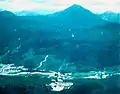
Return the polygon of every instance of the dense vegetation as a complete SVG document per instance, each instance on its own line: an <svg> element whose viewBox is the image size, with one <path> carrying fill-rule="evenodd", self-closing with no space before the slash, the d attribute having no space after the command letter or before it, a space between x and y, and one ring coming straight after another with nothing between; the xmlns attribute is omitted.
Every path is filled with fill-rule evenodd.
<svg viewBox="0 0 120 94"><path fill-rule="evenodd" d="M83 8L82 7L77 5L74 5L64 10L57 13L43 16L44 15L31 16L33 15L23 16L17 16L11 12L7 11L4 11L0 12L0 55L1 63L7 64L12 63L16 64L17 65L23 65L26 67L33 68L38 66L41 60L43 60L46 55L49 55L48 61L44 64L43 68L50 70L54 70L58 71L61 66L68 66L65 64L69 64L69 68L72 64L72 66L76 67L71 71L75 71L76 68L79 72L82 68L82 67L95 69L93 68L100 68L117 65L119 64L119 38L120 24L107 22L99 18L99 17L88 10ZM52 65L54 64L55 66Z"/></svg>

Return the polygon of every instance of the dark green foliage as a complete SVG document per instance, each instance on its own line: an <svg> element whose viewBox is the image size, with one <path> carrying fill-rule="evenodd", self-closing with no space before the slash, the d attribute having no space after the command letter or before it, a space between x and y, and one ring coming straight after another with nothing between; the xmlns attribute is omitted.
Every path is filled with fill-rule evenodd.
<svg viewBox="0 0 120 94"><path fill-rule="evenodd" d="M86 66L101 67L117 65L119 64L119 56L118 58L119 48L118 46L119 42L119 38L120 24L114 23L110 23L100 19L99 17L88 10L83 8L82 7L77 5L74 5L64 10L54 14L43 16L44 15L30 16L17 16L12 13L8 11L6 11L0 12L0 54L2 63L14 63L17 65L25 64L23 62L25 58L24 55L25 54L31 49L33 49L33 56L40 55L54 55L57 59L61 60L61 62L65 60L66 62L73 63L77 66L80 65ZM38 65L40 61L39 61L35 64L31 61L30 65L28 63L25 65L34 66L32 65ZM9 51L10 51L7 55L5 54ZM74 37L72 37L72 34L74 34ZM19 48L16 47L21 47Z"/></svg>

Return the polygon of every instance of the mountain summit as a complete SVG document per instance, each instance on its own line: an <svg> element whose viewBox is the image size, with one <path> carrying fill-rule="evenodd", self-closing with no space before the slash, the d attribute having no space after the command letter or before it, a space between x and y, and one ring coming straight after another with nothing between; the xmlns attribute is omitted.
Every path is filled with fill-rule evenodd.
<svg viewBox="0 0 120 94"><path fill-rule="evenodd" d="M52 16L55 18L56 18L57 22L58 22L64 25L69 25L69 27L70 27L74 25L74 27L91 27L100 25L105 23L105 21L101 19L98 15L96 15L87 9L79 5L75 4L71 6L64 10L53 14Z"/></svg>
<svg viewBox="0 0 120 94"><path fill-rule="evenodd" d="M89 28L96 26L105 24L106 22L97 15L96 15L87 9L79 5L75 4L69 7L64 10L57 12L53 14L47 15L46 16L42 15L41 16L39 15L34 15L34 12L30 12L31 17L24 17L30 20L30 22L32 18L32 21L40 23L49 24L47 23L51 24L48 26L52 25L51 29L52 28L54 24L56 27L57 28L62 27L60 26L67 28L67 29L69 28L74 29ZM5 12L4 14L8 16L8 13L10 17L13 17L13 15L12 16L9 14L13 14L12 13Z"/></svg>
<svg viewBox="0 0 120 94"><path fill-rule="evenodd" d="M0 11L0 16L8 17L12 17L16 15L15 14L9 11L5 10L4 11Z"/></svg>
<svg viewBox="0 0 120 94"><path fill-rule="evenodd" d="M107 20L107 21L120 23L120 13L115 13L111 11L106 11L108 12L104 12L104 13L99 15L103 20Z"/></svg>
<svg viewBox="0 0 120 94"><path fill-rule="evenodd" d="M77 4L73 4L73 5L67 8L66 10L71 9L85 9L83 7Z"/></svg>
<svg viewBox="0 0 120 94"><path fill-rule="evenodd" d="M91 12L89 10L84 8L85 7L83 7L79 5L75 4L71 6L66 9L65 10L65 11L69 11L80 12L86 12L84 11L89 12Z"/></svg>
<svg viewBox="0 0 120 94"><path fill-rule="evenodd" d="M79 5L75 4L71 6L62 11L54 13L57 14L61 15L60 14L62 15L64 13L68 14L66 13L70 14L69 13L71 14L74 13L72 14L81 13L82 16L82 11L84 16L84 13L93 13L91 12L87 9L86 9L83 7Z"/></svg>

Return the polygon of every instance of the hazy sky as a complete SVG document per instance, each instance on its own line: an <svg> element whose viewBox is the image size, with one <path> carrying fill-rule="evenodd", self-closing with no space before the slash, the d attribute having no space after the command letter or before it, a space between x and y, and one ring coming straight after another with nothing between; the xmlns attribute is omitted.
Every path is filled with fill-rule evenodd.
<svg viewBox="0 0 120 94"><path fill-rule="evenodd" d="M62 10L72 5L73 4L78 4L92 11L92 12L96 12L95 13L107 11L120 12L120 0L0 0L0 9L5 9L15 11L27 10L31 10L40 11L42 13L51 13L57 11Z"/></svg>

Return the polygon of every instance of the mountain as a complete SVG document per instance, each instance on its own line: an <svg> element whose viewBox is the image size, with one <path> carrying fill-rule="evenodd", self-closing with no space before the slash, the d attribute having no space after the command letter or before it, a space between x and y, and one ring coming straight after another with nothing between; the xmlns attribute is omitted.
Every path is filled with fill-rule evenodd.
<svg viewBox="0 0 120 94"><path fill-rule="evenodd" d="M55 13L51 15L53 18L53 20L52 21L57 23L58 24L62 24L64 27L64 25L70 27L75 27L72 29L76 28L80 28L93 27L99 25L105 24L106 22L99 17L100 16L94 14L90 11L86 9L79 5L73 4L75 5L73 5L62 11Z"/></svg>
<svg viewBox="0 0 120 94"><path fill-rule="evenodd" d="M47 15L40 15L22 16L18 16L13 13L8 11L4 11L0 12L0 21L3 23L0 23L0 28L1 32L13 32L16 28L18 32L21 31L20 33L22 34L22 31L24 34L24 31L34 32L41 31L42 33L47 32L49 32L49 35L53 37L54 36L57 38L71 38L71 36L77 37L78 39L83 40L89 40L94 41L99 40L103 40L114 39L111 37L115 34L112 35L113 31L109 31L109 27L108 28L106 24L109 24L110 22L105 21L100 18L99 16L94 14L88 10L79 5L74 4L74 5L71 6L64 10L53 14ZM103 32L105 32L105 34L107 34L103 39L101 36ZM113 27L114 29L114 23L111 23L111 28ZM118 29L116 27L116 33ZM108 31L106 31L106 27L107 29ZM112 33L107 33L109 32L111 32ZM49 37L47 36L48 37L43 37L45 38ZM119 25L118 26L119 28ZM97 37L98 36L100 37Z"/></svg>
<svg viewBox="0 0 120 94"><path fill-rule="evenodd" d="M102 19L107 21L120 23L120 13L116 13L109 11L105 12L103 14L99 14L99 15Z"/></svg>
<svg viewBox="0 0 120 94"><path fill-rule="evenodd" d="M43 24L45 21L46 23L51 25L51 21L52 23L52 27L62 28L60 27L65 26L67 29L71 27L71 29L77 29L89 27L92 27L105 24L107 22L103 20L97 15L96 15L87 9L86 9L83 7L79 5L75 4L71 6L66 9L52 14L46 15L45 15ZM36 12L24 11L19 12L15 13L16 15L21 16L34 16L35 19L35 16L38 18L40 14ZM40 18L39 18L39 19L43 20Z"/></svg>
<svg viewBox="0 0 120 94"><path fill-rule="evenodd" d="M0 11L5 11L2 9L0 9Z"/></svg>
<svg viewBox="0 0 120 94"><path fill-rule="evenodd" d="M18 16L36 16L40 15L40 13L32 11L21 11L13 13L16 14Z"/></svg>
<svg viewBox="0 0 120 94"><path fill-rule="evenodd" d="M114 32L108 29L110 28L105 24L110 24L110 27L114 29L114 23L112 23L102 20L99 16L94 14L88 10L79 5L74 4L74 5L71 6L64 10L53 14L47 15L40 15L22 16L18 16L13 13L8 11L4 11L0 12L0 21L4 23L0 23L0 28L1 32L13 32L16 28L18 32L22 34L23 31L24 34L24 31L34 32L41 31L44 36L46 36L45 33L45 32L49 32L49 36L45 37L44 38L47 38L51 36L53 37L60 38L71 38L71 36L73 36L78 39L81 40L97 41L106 40L110 40L114 39L113 37L114 33L118 31L119 24L118 26ZM102 33L105 33L104 39ZM107 31L106 29L107 27ZM21 32L19 32L20 30ZM10 35L9 37L11 37ZM41 37L43 38L42 36Z"/></svg>
<svg viewBox="0 0 120 94"><path fill-rule="evenodd" d="M9 11L5 10L4 11L0 11L0 16L5 17L10 17L17 16L15 14Z"/></svg>
<svg viewBox="0 0 120 94"><path fill-rule="evenodd" d="M94 14L88 10L78 5L74 5L62 11L53 14L47 15L18 16L13 13L8 11L4 11L0 12L0 56L4 57L3 59L3 63L7 63L14 62L18 63L25 64L26 56L24 56L24 54L28 54L28 58L27 64L32 64L36 62L37 65L41 60L39 60L39 55L51 55L56 56L55 59L50 59L56 62L56 57L61 60L65 60L66 62L70 62L75 63L79 65L79 64L94 65L98 65L97 63L101 64L103 66L111 66L116 64L117 65L119 61L118 56L118 48L118 44L120 28L120 24L116 23L113 23L102 20L99 16ZM31 55L29 55L28 51L32 49L33 51ZM36 56L33 58L32 54ZM103 58L106 57L105 59Z"/></svg>

